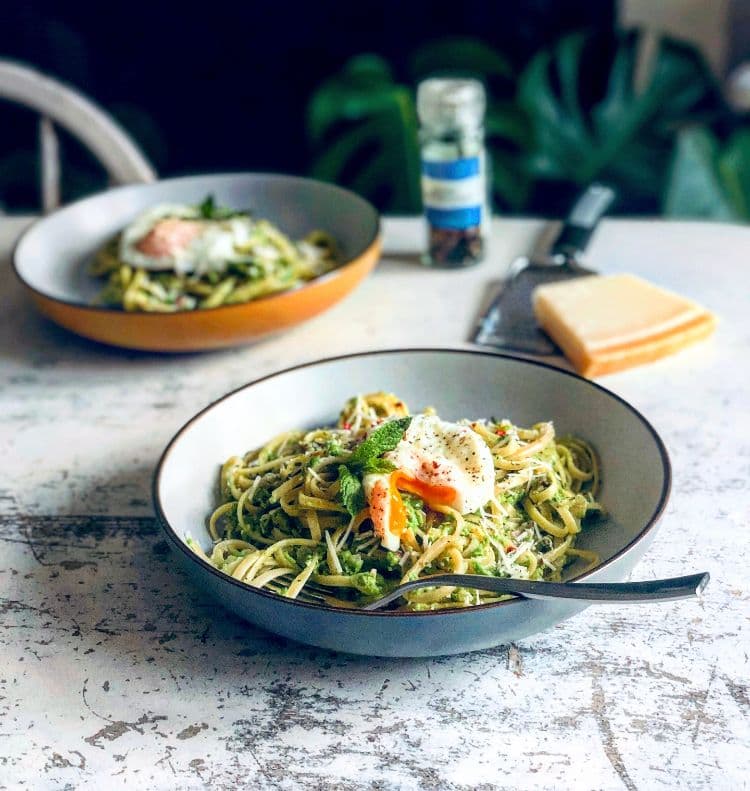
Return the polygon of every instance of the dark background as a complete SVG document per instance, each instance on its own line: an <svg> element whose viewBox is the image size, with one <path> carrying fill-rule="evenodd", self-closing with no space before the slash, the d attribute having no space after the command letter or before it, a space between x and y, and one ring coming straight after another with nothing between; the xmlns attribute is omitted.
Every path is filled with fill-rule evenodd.
<svg viewBox="0 0 750 791"><path fill-rule="evenodd" d="M355 53L374 52L386 57L399 72L410 52L422 43L448 35L466 35L480 38L521 64L540 46L551 43L567 30L611 27L614 23L614 3L607 0L513 0L497 3L462 0L452 4L404 1L217 3L182 4L118 0L98 3L7 0L0 8L0 57L10 57L36 67L79 88L111 112L130 131L162 176L201 171L250 169L305 173L311 158L304 131L304 109L311 91ZM38 209L36 115L0 102L0 206L14 211ZM64 138L64 201L104 186L103 176L83 150Z"/></svg>

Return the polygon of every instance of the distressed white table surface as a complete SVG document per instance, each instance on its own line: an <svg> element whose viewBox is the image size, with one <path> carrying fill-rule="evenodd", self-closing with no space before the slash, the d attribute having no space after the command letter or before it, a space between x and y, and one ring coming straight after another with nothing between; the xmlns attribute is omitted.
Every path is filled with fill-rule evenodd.
<svg viewBox="0 0 750 791"><path fill-rule="evenodd" d="M527 248L541 225L533 221L497 221L493 254L484 265L461 272L424 271L410 255L392 254L353 295L321 318L252 347L205 355L163 356L122 352L79 340L36 316L2 261L0 360L0 505L0 788L191 788L490 789L746 789L750 775L749 575L750 547L750 228L625 220L604 223L591 247L592 264L603 271L630 270L702 301L722 319L715 338L661 362L602 380L644 412L662 434L672 454L675 486L662 529L636 574L645 578L707 569L714 578L702 601L626 609L593 608L554 629L509 647L453 658L398 661L346 657L288 643L256 630L207 601L174 568L152 516L148 481L160 451L175 430L204 404L246 381L297 362L357 350L401 346L463 346L482 298L514 254ZM420 245L419 225L393 219L386 224L387 250L408 253ZM6 251L19 226L0 219L0 238Z"/></svg>

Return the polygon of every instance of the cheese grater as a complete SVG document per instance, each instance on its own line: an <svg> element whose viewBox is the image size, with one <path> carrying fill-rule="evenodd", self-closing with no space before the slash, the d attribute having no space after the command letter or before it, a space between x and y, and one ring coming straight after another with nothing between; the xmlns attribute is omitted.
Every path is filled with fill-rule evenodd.
<svg viewBox="0 0 750 791"><path fill-rule="evenodd" d="M537 249L529 256L518 257L512 263L503 285L479 320L472 340L481 345L496 347L543 355L559 353L557 347L537 325L532 308L532 293L537 286L556 281L564 280L596 273L581 264L583 253L600 220L616 197L612 188L594 183L577 199L555 240L544 250Z"/></svg>

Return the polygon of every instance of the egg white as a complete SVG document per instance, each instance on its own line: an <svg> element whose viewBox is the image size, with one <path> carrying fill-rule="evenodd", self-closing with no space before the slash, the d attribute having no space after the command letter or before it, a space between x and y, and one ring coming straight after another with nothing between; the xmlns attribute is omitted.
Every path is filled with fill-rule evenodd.
<svg viewBox="0 0 750 791"><path fill-rule="evenodd" d="M247 253L241 249L250 242L256 223L248 216L238 216L220 220L204 220L197 207L179 204L160 204L145 211L123 230L120 237L119 256L123 262L134 267L154 271L170 270L180 274L202 275L212 271L223 273L230 262L247 261ZM146 255L137 248L138 243L146 237L158 222L167 218L176 218L190 220L200 220L206 228L183 249L174 255L157 257ZM278 256L277 251L272 247L273 254Z"/></svg>
<svg viewBox="0 0 750 791"><path fill-rule="evenodd" d="M455 423L442 420L434 415L417 415L412 420L404 436L395 449L384 456L400 470L411 477L430 485L451 487L457 493L449 506L463 514L474 512L487 503L493 496L495 479L493 459L490 449L481 437L469 427Z"/></svg>
<svg viewBox="0 0 750 791"><path fill-rule="evenodd" d="M468 426L442 420L435 415L418 415L413 418L402 439L393 451L385 454L385 458L393 463L400 472L427 485L449 487L454 490L453 500L446 504L462 514L473 513L486 504L494 496L495 472L491 451L481 437ZM371 507L371 515L383 546L389 549L398 548L398 539L390 531L390 503L383 495L389 476L379 474L366 476L363 482L366 498ZM377 513L372 511L377 496Z"/></svg>

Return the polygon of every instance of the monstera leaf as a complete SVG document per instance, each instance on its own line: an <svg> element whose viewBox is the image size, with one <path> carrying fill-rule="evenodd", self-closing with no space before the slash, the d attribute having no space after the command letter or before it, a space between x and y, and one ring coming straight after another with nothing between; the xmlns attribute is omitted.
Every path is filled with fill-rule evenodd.
<svg viewBox="0 0 750 791"><path fill-rule="evenodd" d="M658 203L675 134L685 123L715 110L719 103L718 95L709 72L697 52L689 46L663 39L654 55L646 84L636 91L635 82L639 39L636 31L611 37L578 33L564 37L553 50L540 52L530 61L520 80L518 102L528 115L533 131L532 152L527 161L530 176L541 181L562 182L583 185L597 179L611 182L626 198L625 208L641 209Z"/></svg>
<svg viewBox="0 0 750 791"><path fill-rule="evenodd" d="M711 143L680 131L721 117L727 112L708 69L694 48L665 38L659 42L643 80L638 32L614 34L577 33L563 37L554 48L537 53L526 66L516 84L512 68L503 56L479 40L453 37L432 42L417 50L408 62L412 87L398 83L387 63L375 56L359 56L318 89L308 107L308 134L316 153L312 170L315 176L349 185L391 212L414 212L420 208L417 124L414 98L416 82L428 76L451 74L477 77L484 82L488 93L486 128L494 204L501 209L553 213L566 210L573 194L596 179L611 183L620 193L618 208L622 213L654 211L665 204L668 211L699 211L696 205L688 208L686 182L703 177L708 193L690 200L708 204L699 209L709 216L735 217L746 194L743 178L731 175L748 160L744 141L718 154ZM699 173L691 173L687 163L698 157L703 164ZM672 152L679 134L679 155L670 171ZM669 198L662 198L668 175L670 179Z"/></svg>
<svg viewBox="0 0 750 791"><path fill-rule="evenodd" d="M341 72L323 83L313 95L308 106L307 121L308 136L317 152L311 168L312 175L325 180L344 184L371 199L388 211L404 213L418 211L420 207L418 129L413 97L409 89L395 82L388 64L377 56L363 55L350 60Z"/></svg>
<svg viewBox="0 0 750 791"><path fill-rule="evenodd" d="M489 106L485 122L487 149L490 158L492 195L496 207L502 210L506 208L516 212L525 209L530 196L532 185L532 180L528 171L525 167L525 157L531 133L529 121L523 111L511 101L495 101Z"/></svg>
<svg viewBox="0 0 750 791"><path fill-rule="evenodd" d="M445 37L424 44L413 53L409 60L409 73L413 85L430 76L456 75L473 77L483 81L493 95L507 94L508 99L514 92L514 72L508 60L490 46L478 39L467 37Z"/></svg>
<svg viewBox="0 0 750 791"><path fill-rule="evenodd" d="M695 127L681 131L677 141L664 198L664 213L669 216L734 221L750 221L750 130L742 129L734 133L723 146L714 134L705 128Z"/></svg>
<svg viewBox="0 0 750 791"><path fill-rule="evenodd" d="M415 88L397 83L388 64L377 56L363 55L349 61L341 72L328 80L315 92L308 106L308 135L316 152L311 171L316 177L345 184L373 200L383 209L392 212L415 212L421 209L418 131L415 104ZM409 69L414 85L427 76L445 74L477 77L488 86L488 106L486 125L493 197L501 208L522 209L528 195L529 181L522 167L523 159L519 155L530 135L525 115L512 100L514 86L511 67L502 56L480 41L462 38L447 38L425 45L413 54Z"/></svg>

